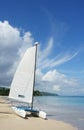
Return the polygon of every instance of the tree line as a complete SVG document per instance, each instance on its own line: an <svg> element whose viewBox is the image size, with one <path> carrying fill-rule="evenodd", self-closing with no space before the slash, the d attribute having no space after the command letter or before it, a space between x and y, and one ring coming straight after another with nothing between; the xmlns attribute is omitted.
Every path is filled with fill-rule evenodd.
<svg viewBox="0 0 84 130"><path fill-rule="evenodd" d="M8 96L9 94L10 89L9 88L5 88L1 87L0 90L0 95L4 96ZM39 90L35 90L33 94L35 96L42 96L41 92Z"/></svg>

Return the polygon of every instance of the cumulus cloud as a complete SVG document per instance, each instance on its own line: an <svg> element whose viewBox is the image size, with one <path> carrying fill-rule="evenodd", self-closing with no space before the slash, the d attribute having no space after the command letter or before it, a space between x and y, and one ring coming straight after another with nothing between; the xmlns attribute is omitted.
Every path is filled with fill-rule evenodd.
<svg viewBox="0 0 84 130"><path fill-rule="evenodd" d="M21 38L20 37L20 33L18 29L19 28L13 28L8 22L8 21L1 22L0 20L0 46L5 47L12 47L16 46L16 44L20 42Z"/></svg>
<svg viewBox="0 0 84 130"><path fill-rule="evenodd" d="M42 78L43 82L44 81L52 82L56 84L60 84L62 87L62 85L65 86L76 86L77 84L77 80L75 79L70 78L65 75L61 73L56 70L51 70L47 72Z"/></svg>
<svg viewBox="0 0 84 130"><path fill-rule="evenodd" d="M61 90L60 87L61 86L55 85L53 86L53 90L57 92Z"/></svg>
<svg viewBox="0 0 84 130"><path fill-rule="evenodd" d="M14 27L11 25L10 25L8 21L1 22L0 20L0 85L10 85L11 80L14 73L17 65L20 59L24 53L26 49L30 46L32 46L34 40L31 33L29 32L24 32L21 36L22 31L21 33L21 30L16 27Z"/></svg>
<svg viewBox="0 0 84 130"><path fill-rule="evenodd" d="M19 52L18 52L20 56L20 59L22 57L27 48L31 47L34 42L34 38L32 36L31 32L25 32L23 35L23 37L21 37L22 39L21 45L22 44L20 48L19 47Z"/></svg>
<svg viewBox="0 0 84 130"><path fill-rule="evenodd" d="M70 94L74 91L76 90L74 89L77 89L79 84L77 79L68 77L68 76L59 72L55 69L54 70L50 70L44 74L40 71L42 70L39 70L37 74L38 80L36 81L40 81L36 84L39 84L40 88L43 92L43 90L46 91L44 90L48 91L56 93L54 92L56 92L60 94Z"/></svg>

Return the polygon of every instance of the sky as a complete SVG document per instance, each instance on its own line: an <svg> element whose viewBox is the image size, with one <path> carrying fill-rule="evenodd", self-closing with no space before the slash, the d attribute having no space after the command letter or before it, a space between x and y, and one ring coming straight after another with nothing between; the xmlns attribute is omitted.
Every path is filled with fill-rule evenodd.
<svg viewBox="0 0 84 130"><path fill-rule="evenodd" d="M27 0L0 0L0 86L9 87L11 86L11 84L14 74L19 63L23 55L27 49L29 47L33 46L35 42L39 42L38 51L37 63L36 78L36 84L35 88L40 90L59 94L59 95L63 95L84 96L84 1L82 0Z"/></svg>

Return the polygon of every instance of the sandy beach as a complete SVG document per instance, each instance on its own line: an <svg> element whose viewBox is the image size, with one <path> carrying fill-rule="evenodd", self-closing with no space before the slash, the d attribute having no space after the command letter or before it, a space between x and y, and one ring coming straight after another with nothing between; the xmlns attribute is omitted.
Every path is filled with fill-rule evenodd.
<svg viewBox="0 0 84 130"><path fill-rule="evenodd" d="M45 120L37 117L30 116L26 119L20 118L22 117L17 116L11 108L11 105L6 103L6 102L1 96L0 99L0 129L3 130L24 130L22 129L26 130L30 129L28 130L76 130L78 129L74 127L69 124L67 124L63 122L49 119Z"/></svg>

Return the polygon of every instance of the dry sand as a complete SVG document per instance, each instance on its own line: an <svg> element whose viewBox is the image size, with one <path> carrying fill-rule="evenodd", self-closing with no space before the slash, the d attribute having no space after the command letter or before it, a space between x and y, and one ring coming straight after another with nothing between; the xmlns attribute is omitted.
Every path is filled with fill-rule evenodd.
<svg viewBox="0 0 84 130"><path fill-rule="evenodd" d="M6 101L4 99L0 97L0 130L76 130L78 129L74 127L69 124L67 124L63 122L54 120L49 120L51 119L45 120L40 118L34 117L29 117L26 119L24 119L16 115L11 108L11 105L6 103Z"/></svg>

